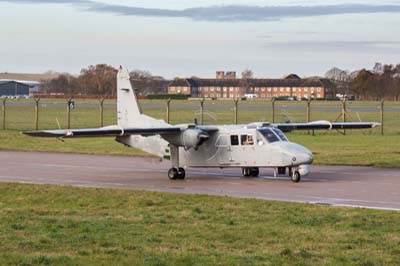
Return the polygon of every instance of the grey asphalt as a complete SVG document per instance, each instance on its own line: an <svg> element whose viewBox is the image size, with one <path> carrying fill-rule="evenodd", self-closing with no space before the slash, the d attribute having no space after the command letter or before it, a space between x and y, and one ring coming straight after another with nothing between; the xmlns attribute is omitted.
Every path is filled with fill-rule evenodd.
<svg viewBox="0 0 400 266"><path fill-rule="evenodd" d="M239 105L239 109L253 111L272 110L271 104L269 102L264 104L261 103L256 105ZM352 107L351 104L347 104L347 111L358 112L380 112L380 107L378 103L375 107L362 107L358 106ZM188 110L199 110L200 108L199 104L195 103L189 104L172 104L171 109ZM312 106L310 110L319 111L330 111L339 112L342 110L338 102L338 106ZM306 111L306 107L304 103L304 106L300 106L296 105L295 106L287 105L276 105L275 109L279 110L302 111ZM207 110L230 110L234 106L213 104L211 105L206 105L205 108ZM36 105L31 102L10 102L6 105L16 107L33 107ZM159 109L166 108L166 104L141 104L142 109ZM65 103L44 103L39 105L43 108L67 107ZM99 104L80 104L76 103L76 108L99 108ZM400 112L400 107L389 107L385 108L385 112ZM104 104L104 108L116 108L116 104Z"/></svg>
<svg viewBox="0 0 400 266"><path fill-rule="evenodd" d="M170 181L167 177L166 173L170 165L168 161L162 161L152 158L64 154L9 152L0 152L0 182L8 182L73 186L157 191L174 193L195 194L202 194L292 202L298 202L350 207L358 207L388 210L400 210L400 169L380 169L364 167L336 166L314 166L312 174L302 179L300 183L294 184L286 177L273 178L271 169L262 169L260 178L250 179L241 177L239 169L187 169L187 179L183 181Z"/></svg>

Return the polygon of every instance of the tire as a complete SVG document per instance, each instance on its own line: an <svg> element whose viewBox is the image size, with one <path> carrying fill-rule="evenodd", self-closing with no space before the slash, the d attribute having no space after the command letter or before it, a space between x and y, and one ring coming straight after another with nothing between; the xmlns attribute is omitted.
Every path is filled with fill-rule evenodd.
<svg viewBox="0 0 400 266"><path fill-rule="evenodd" d="M169 169L168 174L168 178L171 180L176 180L178 176L178 169L174 168L170 168L172 169Z"/></svg>
<svg viewBox="0 0 400 266"><path fill-rule="evenodd" d="M250 171L250 175L253 177L258 177L259 175L259 168L251 168Z"/></svg>
<svg viewBox="0 0 400 266"><path fill-rule="evenodd" d="M296 183L300 182L301 178L301 176L299 172L298 171L294 171L292 174L291 178L292 182Z"/></svg>
<svg viewBox="0 0 400 266"><path fill-rule="evenodd" d="M178 171L177 175L177 179L184 180L186 175L185 173L185 169L183 168L179 168Z"/></svg>

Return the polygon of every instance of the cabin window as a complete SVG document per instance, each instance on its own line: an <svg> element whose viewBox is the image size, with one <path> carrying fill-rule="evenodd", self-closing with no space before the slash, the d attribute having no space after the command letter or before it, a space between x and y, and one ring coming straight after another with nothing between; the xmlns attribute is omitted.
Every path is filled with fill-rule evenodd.
<svg viewBox="0 0 400 266"><path fill-rule="evenodd" d="M241 135L241 145L252 145L254 144L254 140L252 135L247 134L245 135Z"/></svg>
<svg viewBox="0 0 400 266"><path fill-rule="evenodd" d="M231 142L231 146L238 146L239 144L239 139L238 135L232 135L230 136Z"/></svg>

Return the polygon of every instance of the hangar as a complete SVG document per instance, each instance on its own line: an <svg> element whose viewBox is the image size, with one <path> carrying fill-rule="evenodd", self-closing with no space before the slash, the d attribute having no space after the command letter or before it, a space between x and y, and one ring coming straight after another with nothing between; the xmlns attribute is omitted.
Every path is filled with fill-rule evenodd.
<svg viewBox="0 0 400 266"><path fill-rule="evenodd" d="M0 81L0 96L14 96L25 95L29 95L31 86L30 85L15 81Z"/></svg>

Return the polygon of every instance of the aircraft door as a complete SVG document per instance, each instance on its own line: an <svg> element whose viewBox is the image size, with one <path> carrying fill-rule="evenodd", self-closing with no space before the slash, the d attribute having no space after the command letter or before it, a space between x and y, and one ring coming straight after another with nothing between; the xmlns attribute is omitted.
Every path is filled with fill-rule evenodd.
<svg viewBox="0 0 400 266"><path fill-rule="evenodd" d="M216 158L218 162L219 165L228 165L230 164L229 159L230 151L229 135L223 134L221 134L218 138L215 144L216 150Z"/></svg>

